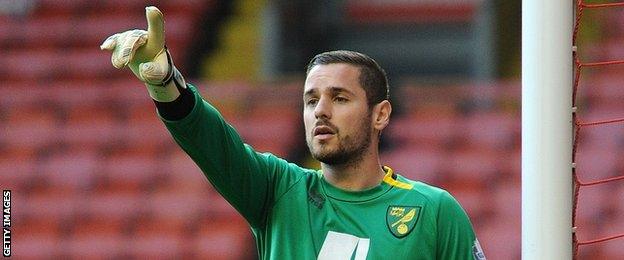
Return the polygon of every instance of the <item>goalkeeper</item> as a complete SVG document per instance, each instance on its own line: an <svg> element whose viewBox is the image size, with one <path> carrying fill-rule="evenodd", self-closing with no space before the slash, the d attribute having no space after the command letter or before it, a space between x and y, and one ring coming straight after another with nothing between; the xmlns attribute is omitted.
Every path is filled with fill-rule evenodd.
<svg viewBox="0 0 624 260"><path fill-rule="evenodd" d="M155 102L159 116L175 140L201 169L207 178L219 192L248 222L255 238L260 259L485 259L467 215L455 199L447 192L420 182L407 179L380 163L378 147L380 133L388 125L391 112L386 74L373 59L360 53L348 51L335 51L318 54L308 65L303 95L303 114L307 144L313 157L321 162L321 171L302 168L268 153L257 153L251 146L244 144L234 128L228 124L215 108L205 101L194 86L187 84L173 63L165 44L163 14L155 7L146 7L148 29L127 31L113 35L104 41L101 48L112 51L112 63L117 68L128 67L145 85L150 96Z"/></svg>

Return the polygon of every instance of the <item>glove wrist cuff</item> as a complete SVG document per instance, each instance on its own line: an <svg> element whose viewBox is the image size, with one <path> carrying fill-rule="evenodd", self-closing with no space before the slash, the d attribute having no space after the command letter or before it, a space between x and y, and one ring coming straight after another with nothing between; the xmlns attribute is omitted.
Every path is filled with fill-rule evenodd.
<svg viewBox="0 0 624 260"><path fill-rule="evenodd" d="M180 73L175 67L173 64L172 58L168 49L165 45L162 51L160 52L164 51L166 56L167 64L168 71L164 78L163 77L162 83L157 84L149 83L145 82L148 84L156 86L163 86L163 87L167 85L173 81L179 87L186 88L185 82Z"/></svg>
<svg viewBox="0 0 624 260"><path fill-rule="evenodd" d="M186 85L185 81L181 74L173 64L171 56L166 46L165 45L164 49L167 59L168 70L163 82L159 84L145 83L149 93L150 97L155 100L161 102L172 102L180 96L180 89L185 89Z"/></svg>

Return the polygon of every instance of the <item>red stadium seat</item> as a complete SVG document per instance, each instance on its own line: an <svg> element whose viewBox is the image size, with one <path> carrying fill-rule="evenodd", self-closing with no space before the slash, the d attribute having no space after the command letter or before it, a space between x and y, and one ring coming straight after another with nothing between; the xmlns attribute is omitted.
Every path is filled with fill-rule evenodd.
<svg viewBox="0 0 624 260"><path fill-rule="evenodd" d="M3 123L8 126L4 129L0 139L8 147L33 150L42 147L57 144L58 122L56 111L52 110L52 107L33 104L24 106L14 106L8 111Z"/></svg>
<svg viewBox="0 0 624 260"><path fill-rule="evenodd" d="M24 229L30 230L21 234L34 234L39 233L52 238L58 236L61 229L62 225L68 224L70 220L74 217L77 210L82 206L84 201L79 197L72 194L62 194L59 192L53 192L49 193L34 193L23 199L19 210L21 216L25 219L38 223L26 226L22 226L19 221L15 230Z"/></svg>
<svg viewBox="0 0 624 260"><path fill-rule="evenodd" d="M618 101L624 98L624 87L622 87L622 82L624 82L624 78L621 73L610 73L598 72L592 77L582 77L578 91L582 91L582 97L592 100L590 105L598 105L603 104L606 102L613 106L618 106Z"/></svg>
<svg viewBox="0 0 624 260"><path fill-rule="evenodd" d="M72 223L71 227L67 227L72 231L64 241L63 245L64 253L73 256L81 258L98 258L102 257L111 258L115 257L119 254L123 253L127 245L124 240L125 224L126 219L112 218L109 217L111 210L108 214L88 216L78 219Z"/></svg>
<svg viewBox="0 0 624 260"><path fill-rule="evenodd" d="M251 233L249 229L240 217L233 216L229 218L210 219L202 222L198 227L197 233L191 243L193 251L196 257L202 259L242 259L250 257L256 254L252 246Z"/></svg>
<svg viewBox="0 0 624 260"><path fill-rule="evenodd" d="M582 240L592 239L600 233L606 219L603 217L606 204L606 199L609 194L608 190L602 189L599 187L582 187L579 192L576 214L577 224L577 236Z"/></svg>
<svg viewBox="0 0 624 260"><path fill-rule="evenodd" d="M167 178L166 185L163 189L172 192L183 191L192 192L198 196L202 196L206 194L216 193L213 188L197 165L190 159L188 155L184 153L181 149L177 147L170 152L170 156L166 159L165 166Z"/></svg>
<svg viewBox="0 0 624 260"><path fill-rule="evenodd" d="M206 192L202 193L186 190L180 190L173 192L167 191L154 193L149 195L146 202L150 208L150 213L155 220L151 220L151 224L158 228L158 223L165 222L169 223L171 228L183 230L189 222L192 219L199 215L207 212L207 208L211 206L211 199Z"/></svg>
<svg viewBox="0 0 624 260"><path fill-rule="evenodd" d="M111 189L109 190L97 190L97 192L93 192L84 198L80 208L76 208L76 214L87 216L105 216L112 221L125 221L127 224L137 217L149 213L149 206L145 202L147 195L138 191L134 192L130 191L121 192L117 190ZM115 209L115 213L111 215L111 209Z"/></svg>
<svg viewBox="0 0 624 260"><path fill-rule="evenodd" d="M66 256L71 256L83 259L91 259L114 258L126 256L128 245L119 234L103 234L95 232L84 236L78 236L63 240L58 246L63 249L62 253Z"/></svg>
<svg viewBox="0 0 624 260"><path fill-rule="evenodd" d="M608 217L602 218L595 229L600 230L601 236L609 236L621 234L624 234L624 187L622 181L620 181L613 184L610 190L605 190L607 191L601 199L605 204ZM622 237L605 243L604 246L604 252L613 259L618 257L624 255L624 249L622 249ZM613 199L607 199L609 198L615 198Z"/></svg>
<svg viewBox="0 0 624 260"><path fill-rule="evenodd" d="M149 115L148 121L130 120L124 124L117 127L118 136L125 144L138 150L146 151L152 151L152 153L157 153L162 150L169 149L176 147L175 143L161 121L156 118L155 111L154 111Z"/></svg>
<svg viewBox="0 0 624 260"><path fill-rule="evenodd" d="M607 147L601 146L588 145L586 146L581 146L578 150L576 157L576 171L580 180L586 182L599 180L605 178L613 177L622 173L620 172L616 172L617 168L617 164L620 160L618 154L613 152L615 150L610 150L608 145ZM604 126L608 128L612 126Z"/></svg>
<svg viewBox="0 0 624 260"><path fill-rule="evenodd" d="M476 228L478 238L486 256L489 259L521 259L521 228L519 215L512 218L499 218L490 220L484 225Z"/></svg>
<svg viewBox="0 0 624 260"><path fill-rule="evenodd" d="M155 158L153 154L140 154L130 150L118 150L104 159L100 175L103 181L103 187L110 189L118 190L139 191L158 180L157 170L160 162Z"/></svg>
<svg viewBox="0 0 624 260"><path fill-rule="evenodd" d="M256 151L261 152L269 152L281 157L287 156L291 145L295 140L295 133L298 129L296 126L300 124L295 117L288 116L289 112L269 115L261 114L252 115L242 120L230 119L229 121L242 137L244 142L253 146Z"/></svg>
<svg viewBox="0 0 624 260"><path fill-rule="evenodd" d="M20 236L29 237L44 237L48 240L52 240L60 238L62 233L62 229L66 220L57 219L51 220L41 216L31 216L27 217L21 218L19 222L15 221L15 228L11 230Z"/></svg>
<svg viewBox="0 0 624 260"><path fill-rule="evenodd" d="M498 159L500 160L499 164L500 168L500 174L504 176L499 176L499 180L504 181L508 181L514 183L519 186L521 181L521 152L520 147L514 147L513 151L509 151L499 156Z"/></svg>
<svg viewBox="0 0 624 260"><path fill-rule="evenodd" d="M158 258L169 259L179 258L185 255L184 249L186 241L180 235L163 233L147 236L136 236L126 242L127 253L130 258L145 259L154 259Z"/></svg>
<svg viewBox="0 0 624 260"><path fill-rule="evenodd" d="M464 147L452 151L444 157L444 165L443 170L446 174L443 178L450 180L463 183L467 185L485 183L490 183L496 181L499 177L498 172L501 167L502 160L498 159L500 152L479 147Z"/></svg>
<svg viewBox="0 0 624 260"><path fill-rule="evenodd" d="M73 104L69 101L66 105L66 119L65 123L60 130L62 138L64 142L77 147L83 147L87 146L98 147L114 141L119 141L122 131L116 126L120 125L120 121L116 117L116 113L115 108L110 106L105 102L87 102L81 104L77 103ZM93 94L98 96L98 93Z"/></svg>
<svg viewBox="0 0 624 260"><path fill-rule="evenodd" d="M442 158L444 151L440 149L420 147L408 148L398 149L381 154L381 163L388 166L398 173L410 179L424 182L430 184L439 184L441 179L440 176L442 166L444 162Z"/></svg>
<svg viewBox="0 0 624 260"><path fill-rule="evenodd" d="M0 153L0 175L2 179L2 188L14 190L21 190L36 177L37 162L35 159L34 155L29 152L24 152L17 150L4 149L4 151Z"/></svg>
<svg viewBox="0 0 624 260"><path fill-rule="evenodd" d="M494 111L485 112L475 113L467 117L460 123L462 130L460 134L467 142L476 147L486 147L492 149L500 150L507 149L519 142L521 125L520 124L519 115Z"/></svg>
<svg viewBox="0 0 624 260"><path fill-rule="evenodd" d="M624 136L623 132L624 128L620 122L616 124L608 124L582 127L579 134L579 140L582 145L586 145L597 149L601 149L607 151L618 150L621 143L624 142ZM615 107L601 105L600 107L595 107L588 111L581 111L578 118L582 122L586 123L620 118L624 118L624 106L619 110L620 104ZM583 152L582 149L578 152Z"/></svg>
<svg viewBox="0 0 624 260"><path fill-rule="evenodd" d="M52 186L54 190L66 190L77 193L88 191L94 183L94 179L99 168L98 155L95 149L73 149L75 150L65 151L53 154L41 163L40 177L44 179L48 185Z"/></svg>
<svg viewBox="0 0 624 260"><path fill-rule="evenodd" d="M452 112L450 113L442 113L430 116L431 117L415 116L407 116L395 118L392 119L388 131L388 137L399 145L405 145L409 146L413 145L418 146L422 145L442 147L444 145L453 141L457 134L457 121Z"/></svg>
<svg viewBox="0 0 624 260"><path fill-rule="evenodd" d="M483 187L452 187L449 191L458 201L462 207L470 217L473 226L477 226L483 223L487 224L488 218L487 220L488 215L496 211L495 207L483 203L487 198L483 191L485 186Z"/></svg>
<svg viewBox="0 0 624 260"><path fill-rule="evenodd" d="M601 229L601 237L617 235L624 234L624 207L622 207L622 201L620 200L611 203L617 205L613 211L612 216L608 218L605 218L603 222L598 224L600 225L594 228ZM624 249L622 246L622 238L617 239L613 240L603 243L603 250L606 255L610 257L606 259L616 259L624 254ZM623 198L624 193L620 191L617 198ZM603 200L605 198L600 198Z"/></svg>
<svg viewBox="0 0 624 260"><path fill-rule="evenodd" d="M490 198L488 202L492 204L492 208L494 208L495 212L499 219L518 219L519 222L519 216L521 216L521 200L522 194L520 185L516 183L502 183L495 185L493 193L485 195Z"/></svg>
<svg viewBox="0 0 624 260"><path fill-rule="evenodd" d="M27 233L23 233L20 235L16 235L12 237L12 252L15 257L13 258L26 259L33 259L56 258L62 257L64 242L59 238L46 235ZM19 232L17 226L14 232Z"/></svg>
<svg viewBox="0 0 624 260"><path fill-rule="evenodd" d="M224 82L220 83L208 82L198 82L194 85L199 89L202 96L220 112L227 121L233 120L240 113L246 109L248 97L253 90L251 85L246 82Z"/></svg>

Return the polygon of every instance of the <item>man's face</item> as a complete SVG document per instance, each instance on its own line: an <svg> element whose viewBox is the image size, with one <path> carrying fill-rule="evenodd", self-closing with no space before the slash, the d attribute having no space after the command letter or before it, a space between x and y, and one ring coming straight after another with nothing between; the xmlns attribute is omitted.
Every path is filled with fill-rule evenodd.
<svg viewBox="0 0 624 260"><path fill-rule="evenodd" d="M313 157L321 162L332 165L350 163L358 161L370 145L372 131L371 114L367 103L366 94L359 82L360 69L352 65L341 63L324 65L317 65L310 70L306 79L304 89L304 121L307 144Z"/></svg>

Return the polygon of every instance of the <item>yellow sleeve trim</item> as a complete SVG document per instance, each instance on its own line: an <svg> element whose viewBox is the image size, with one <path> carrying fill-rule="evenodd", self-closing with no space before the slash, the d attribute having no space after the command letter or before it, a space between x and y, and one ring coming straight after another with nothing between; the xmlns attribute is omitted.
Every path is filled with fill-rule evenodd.
<svg viewBox="0 0 624 260"><path fill-rule="evenodd" d="M386 172L386 174L383 179L384 182L392 186L394 186L403 189L407 189L409 190L413 188L413 186L414 185L402 182L401 182L392 178L393 172L393 171L390 167L386 166L383 166L383 167Z"/></svg>

